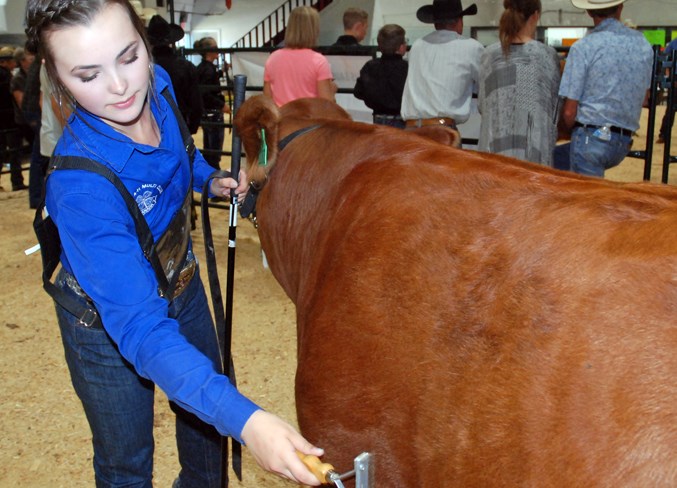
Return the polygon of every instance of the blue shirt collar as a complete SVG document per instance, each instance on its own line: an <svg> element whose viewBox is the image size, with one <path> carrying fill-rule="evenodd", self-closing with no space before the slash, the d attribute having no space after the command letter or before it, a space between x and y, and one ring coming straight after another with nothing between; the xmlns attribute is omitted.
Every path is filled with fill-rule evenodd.
<svg viewBox="0 0 677 488"><path fill-rule="evenodd" d="M623 24L615 18L606 18L599 23L593 30L592 32L596 32L614 30L618 30L619 27L623 27Z"/></svg>

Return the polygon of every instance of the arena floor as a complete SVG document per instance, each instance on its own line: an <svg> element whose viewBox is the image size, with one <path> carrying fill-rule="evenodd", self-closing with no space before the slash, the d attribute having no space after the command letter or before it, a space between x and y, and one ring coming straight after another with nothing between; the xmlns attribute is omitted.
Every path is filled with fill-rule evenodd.
<svg viewBox="0 0 677 488"><path fill-rule="evenodd" d="M27 192L0 192L2 240L0 246L4 291L0 298L0 405L2 413L0 417L0 487L84 488L93 486L89 430L80 404L70 384L51 301L41 287L41 264L39 254L25 256L23 251L36 243L32 228L33 211L28 209ZM269 272L262 267L259 243L255 228L247 221L241 220L238 227L235 287L234 336L234 358L241 390L265 408L294 422L293 383L295 364L295 320L294 307ZM155 486L168 488L179 470L173 438L173 418L163 394L157 394ZM293 485L261 471L245 450L243 482L232 482L231 486L237 488L284 487ZM215 238L220 272L225 283L227 248L227 213L216 210L211 215ZM644 161L628 158L620 165L607 173L606 178L618 181L641 181ZM663 145L656 145L653 159L652 181L660 181ZM193 236L195 249L204 263L202 231L199 226ZM634 149L642 149L645 140L646 113ZM677 165L673 165L669 182L677 185ZM672 152L677 155L677 136L672 141ZM5 176L3 186L8 187L9 176ZM662 110L656 121L660 124Z"/></svg>

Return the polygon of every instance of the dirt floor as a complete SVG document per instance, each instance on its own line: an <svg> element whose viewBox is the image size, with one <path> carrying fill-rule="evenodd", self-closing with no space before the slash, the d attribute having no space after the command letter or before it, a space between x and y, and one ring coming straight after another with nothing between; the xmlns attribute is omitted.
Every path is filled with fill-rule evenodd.
<svg viewBox="0 0 677 488"><path fill-rule="evenodd" d="M0 192L2 212L0 252L1 274L4 291L0 296L0 430L0 487L19 487L81 488L93 486L90 435L82 409L70 383L51 300L41 287L41 264L39 254L25 256L23 251L36 243L32 228L33 211L28 209L27 192ZM295 330L294 307L269 272L263 268L257 233L249 221L240 220L237 235L233 353L241 390L260 405L294 422L293 382L295 363ZM158 391L156 414L156 443L155 486L169 488L179 470L173 438L173 418L163 394ZM232 482L230 486L252 488L293 486L258 468L245 449L243 482ZM227 212L215 209L211 215L222 282L225 283L227 248ZM619 181L641 181L644 161L628 158L619 167L607 172L607 178ZM663 145L657 145L653 157L652 181L660 181ZM202 263L204 253L200 224L193 235L195 248ZM645 129L639 130L635 149L642 149L646 135ZM670 184L677 184L677 165L673 165ZM672 140L673 154L677 154L677 137ZM5 188L10 184L6 175L3 180Z"/></svg>

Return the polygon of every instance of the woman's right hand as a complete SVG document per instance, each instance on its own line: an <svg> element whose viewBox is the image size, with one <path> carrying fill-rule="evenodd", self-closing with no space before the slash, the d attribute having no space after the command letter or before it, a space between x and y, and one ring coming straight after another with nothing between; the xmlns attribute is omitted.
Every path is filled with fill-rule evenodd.
<svg viewBox="0 0 677 488"><path fill-rule="evenodd" d="M312 474L299 458L297 451L307 455L322 456L325 451L314 446L306 440L290 425L278 417L262 410L257 410L246 422L241 435L242 439L260 466L269 471L301 484L316 486L320 484L319 480Z"/></svg>

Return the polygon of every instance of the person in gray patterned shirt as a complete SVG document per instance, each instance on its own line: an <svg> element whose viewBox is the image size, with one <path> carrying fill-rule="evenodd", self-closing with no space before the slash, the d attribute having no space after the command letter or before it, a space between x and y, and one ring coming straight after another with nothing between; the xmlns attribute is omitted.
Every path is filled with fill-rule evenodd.
<svg viewBox="0 0 677 488"><path fill-rule="evenodd" d="M575 7L587 10L595 25L594 29L571 47L562 77L559 95L565 98L562 115L565 126L572 130L570 156L572 172L593 176L604 177L604 171L619 164L627 155L632 143L632 133L638 129L642 106L646 105L650 86L653 54L652 48L642 34L625 26L620 21L624 0L571 0Z"/></svg>
<svg viewBox="0 0 677 488"><path fill-rule="evenodd" d="M482 115L478 150L505 155L549 166L553 165L553 152L557 136L556 117L560 76L559 59L555 50L534 39L542 8L540 0L504 0L504 10L499 23L499 42L487 47L481 58L478 103Z"/></svg>

